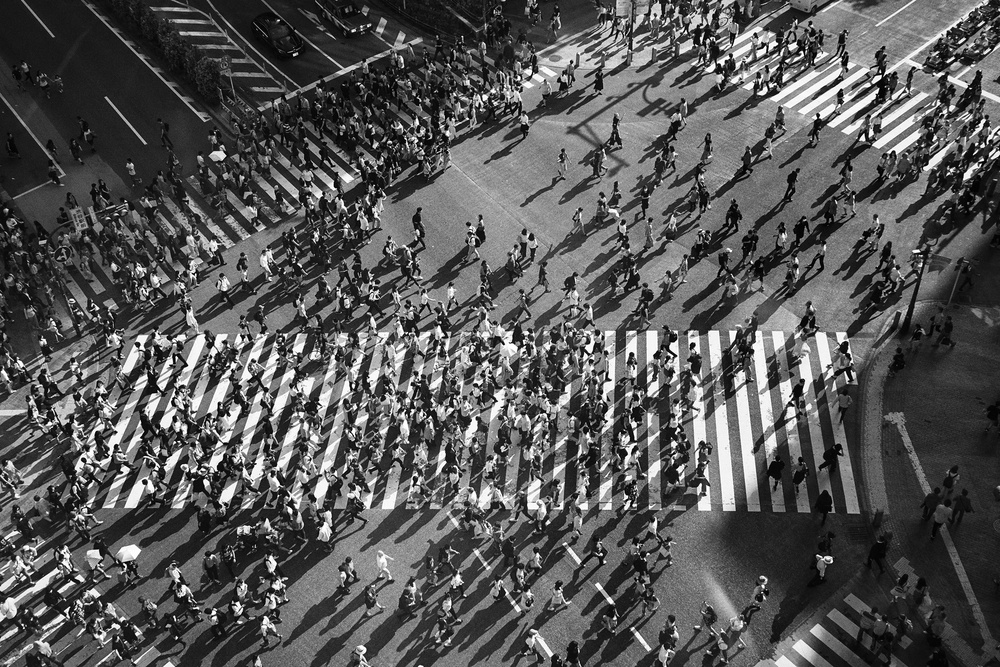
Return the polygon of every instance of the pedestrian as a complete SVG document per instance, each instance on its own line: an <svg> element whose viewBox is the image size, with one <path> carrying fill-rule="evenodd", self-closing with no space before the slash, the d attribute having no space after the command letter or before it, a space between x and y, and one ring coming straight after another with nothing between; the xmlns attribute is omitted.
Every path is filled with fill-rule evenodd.
<svg viewBox="0 0 1000 667"><path fill-rule="evenodd" d="M529 629L527 637L525 641L525 646L518 655L522 657L528 656L534 654L536 658L536 664L542 664L544 661L544 654L542 647L544 641L537 629Z"/></svg>
<svg viewBox="0 0 1000 667"><path fill-rule="evenodd" d="M951 520L953 513L951 508L952 502L949 498L945 498L942 503L936 506L933 513L933 523L931 533L931 541L935 540L938 533L945 522Z"/></svg>
<svg viewBox="0 0 1000 667"><path fill-rule="evenodd" d="M870 570L873 561L879 566L880 574L885 572L885 559L887 555L888 547L888 540L885 535L880 535L870 549L865 562L865 566Z"/></svg>
<svg viewBox="0 0 1000 667"><path fill-rule="evenodd" d="M220 295L220 300L224 300L230 307L234 307L235 303L230 294L231 283L224 273L220 273L216 283L216 287Z"/></svg>
<svg viewBox="0 0 1000 667"><path fill-rule="evenodd" d="M950 498L955 489L956 486L961 477L959 473L959 466L955 465L950 468L946 473L941 486L944 498Z"/></svg>
<svg viewBox="0 0 1000 667"><path fill-rule="evenodd" d="M788 174L786 179L787 185L785 193L782 202L791 202L796 190L797 179L801 170L800 168L796 168Z"/></svg>
<svg viewBox="0 0 1000 667"><path fill-rule="evenodd" d="M952 518L949 521L950 524L956 526L960 525L964 516L968 512L974 512L968 490L963 488L954 501Z"/></svg>
<svg viewBox="0 0 1000 667"><path fill-rule="evenodd" d="M932 491L927 494L920 505L922 509L922 520L926 521L932 516L936 509L943 499L940 487L935 487Z"/></svg>
<svg viewBox="0 0 1000 667"><path fill-rule="evenodd" d="M376 556L377 575L376 579L380 580L386 578L390 584L395 581L392 577L388 567L388 562L394 560L394 558L390 557L383 551L379 550Z"/></svg>
<svg viewBox="0 0 1000 667"><path fill-rule="evenodd" d="M693 628L696 633L705 629L710 632L714 632L714 623L717 622L718 618L717 614L713 607L706 601L704 601L700 611L701 617L701 623L694 626Z"/></svg>
<svg viewBox="0 0 1000 667"><path fill-rule="evenodd" d="M817 498L815 505L815 511L821 515L821 525L825 525L828 515L833 509L833 500L828 490L824 489Z"/></svg>
<svg viewBox="0 0 1000 667"><path fill-rule="evenodd" d="M785 464L780 455L775 453L775 457L767 467L767 476L773 480L772 491L776 491L781 480L781 478Z"/></svg>
<svg viewBox="0 0 1000 667"><path fill-rule="evenodd" d="M380 612L385 610L385 607L378 602L377 598L378 592L374 583L369 583L364 590L364 598L367 609L365 613L365 617L372 615L373 610L377 608Z"/></svg>
<svg viewBox="0 0 1000 667"><path fill-rule="evenodd" d="M823 121L820 113L818 111L812 121L812 126L808 136L809 138L809 145L814 146L819 143L820 135L820 131L823 125Z"/></svg>
<svg viewBox="0 0 1000 667"><path fill-rule="evenodd" d="M568 156L565 148L561 148L557 160L557 180L565 179L568 168Z"/></svg>

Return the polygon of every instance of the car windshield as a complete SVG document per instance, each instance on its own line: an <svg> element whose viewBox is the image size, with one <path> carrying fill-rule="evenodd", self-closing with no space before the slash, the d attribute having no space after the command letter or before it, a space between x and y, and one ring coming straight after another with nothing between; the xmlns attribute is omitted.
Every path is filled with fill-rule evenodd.
<svg viewBox="0 0 1000 667"><path fill-rule="evenodd" d="M289 41L291 34L291 30L286 24L274 22L274 23L269 24L269 34L271 39L277 42Z"/></svg>
<svg viewBox="0 0 1000 667"><path fill-rule="evenodd" d="M354 16L362 14L358 7L352 4L351 4L341 6L341 14L346 17Z"/></svg>

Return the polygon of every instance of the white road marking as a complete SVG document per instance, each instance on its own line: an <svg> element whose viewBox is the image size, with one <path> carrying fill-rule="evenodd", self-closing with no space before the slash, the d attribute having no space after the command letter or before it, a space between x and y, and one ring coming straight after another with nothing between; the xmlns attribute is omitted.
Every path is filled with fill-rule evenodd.
<svg viewBox="0 0 1000 667"><path fill-rule="evenodd" d="M136 57L141 61L179 98L202 122L206 122L211 119L208 114L198 110L192 104L190 99L180 94L164 77L162 73L158 72L147 62L142 57L135 47L130 43L116 30L111 25L96 9L89 1L85 0L83 3Z"/></svg>
<svg viewBox="0 0 1000 667"><path fill-rule="evenodd" d="M25 7L39 23L43 28L50 36L50 37L55 38L55 36L52 32L42 20L28 4L26 0L20 0Z"/></svg>
<svg viewBox="0 0 1000 667"><path fill-rule="evenodd" d="M147 145L146 141L132 124L112 101L106 96L104 98L121 119L128 126L143 145Z"/></svg>
<svg viewBox="0 0 1000 667"><path fill-rule="evenodd" d="M24 120L17 112L12 105L2 93L0 93L0 97L29 134L45 155L48 155L48 151L46 150L44 145L38 138ZM64 177L65 173L57 162L56 167L60 176Z"/></svg>

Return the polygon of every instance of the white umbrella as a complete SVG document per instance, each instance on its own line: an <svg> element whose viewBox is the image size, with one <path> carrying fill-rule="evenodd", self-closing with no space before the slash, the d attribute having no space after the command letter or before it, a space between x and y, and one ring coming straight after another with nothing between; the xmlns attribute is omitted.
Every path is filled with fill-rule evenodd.
<svg viewBox="0 0 1000 667"><path fill-rule="evenodd" d="M97 550L88 550L85 555L88 565L92 567L96 565L102 561L103 557L101 553Z"/></svg>
<svg viewBox="0 0 1000 667"><path fill-rule="evenodd" d="M17 616L18 610L16 603L12 598L8 597L0 605L0 614L7 619L12 619Z"/></svg>
<svg viewBox="0 0 1000 667"><path fill-rule="evenodd" d="M213 161L218 162L225 160L227 156L225 152L220 150L212 151L209 156Z"/></svg>
<svg viewBox="0 0 1000 667"><path fill-rule="evenodd" d="M519 350L516 344L510 343L506 343L501 347L500 352L503 356L509 360L513 359L519 354Z"/></svg>
<svg viewBox="0 0 1000 667"><path fill-rule="evenodd" d="M141 549L136 545L128 545L123 547L117 552L116 557L117 560L124 563L134 561L136 560L141 552Z"/></svg>

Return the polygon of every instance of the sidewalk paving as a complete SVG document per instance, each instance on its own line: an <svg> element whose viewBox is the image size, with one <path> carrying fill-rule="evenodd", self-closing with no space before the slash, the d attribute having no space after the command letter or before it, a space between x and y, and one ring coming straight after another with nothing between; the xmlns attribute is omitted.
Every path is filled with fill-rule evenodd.
<svg viewBox="0 0 1000 667"><path fill-rule="evenodd" d="M869 357L865 380L869 391L863 402L867 423L866 487L870 511L886 510L881 530L893 533L889 559L895 574L910 573L910 586L922 575L929 581L931 598L947 607L950 630L946 632L945 645L954 660L967 666L984 664L996 646L994 638L1000 631L1000 597L996 596L998 571L996 560L1000 508L992 493L1000 480L1000 462L996 455L1000 433L985 434L985 407L997 399L1000 325L1000 306L953 306L945 312L954 318L956 347L931 347L935 339L925 340L919 351L907 354L907 367L889 379L888 366L897 346L907 347L909 337L889 336ZM939 487L947 469L958 464L962 476L954 493L968 488L973 508L958 527L944 526L940 540L930 541L930 522L922 521L919 506L928 488ZM925 302L918 304L913 321L927 328L929 319L944 304ZM886 590L894 584L894 578L883 577L880 582Z"/></svg>

